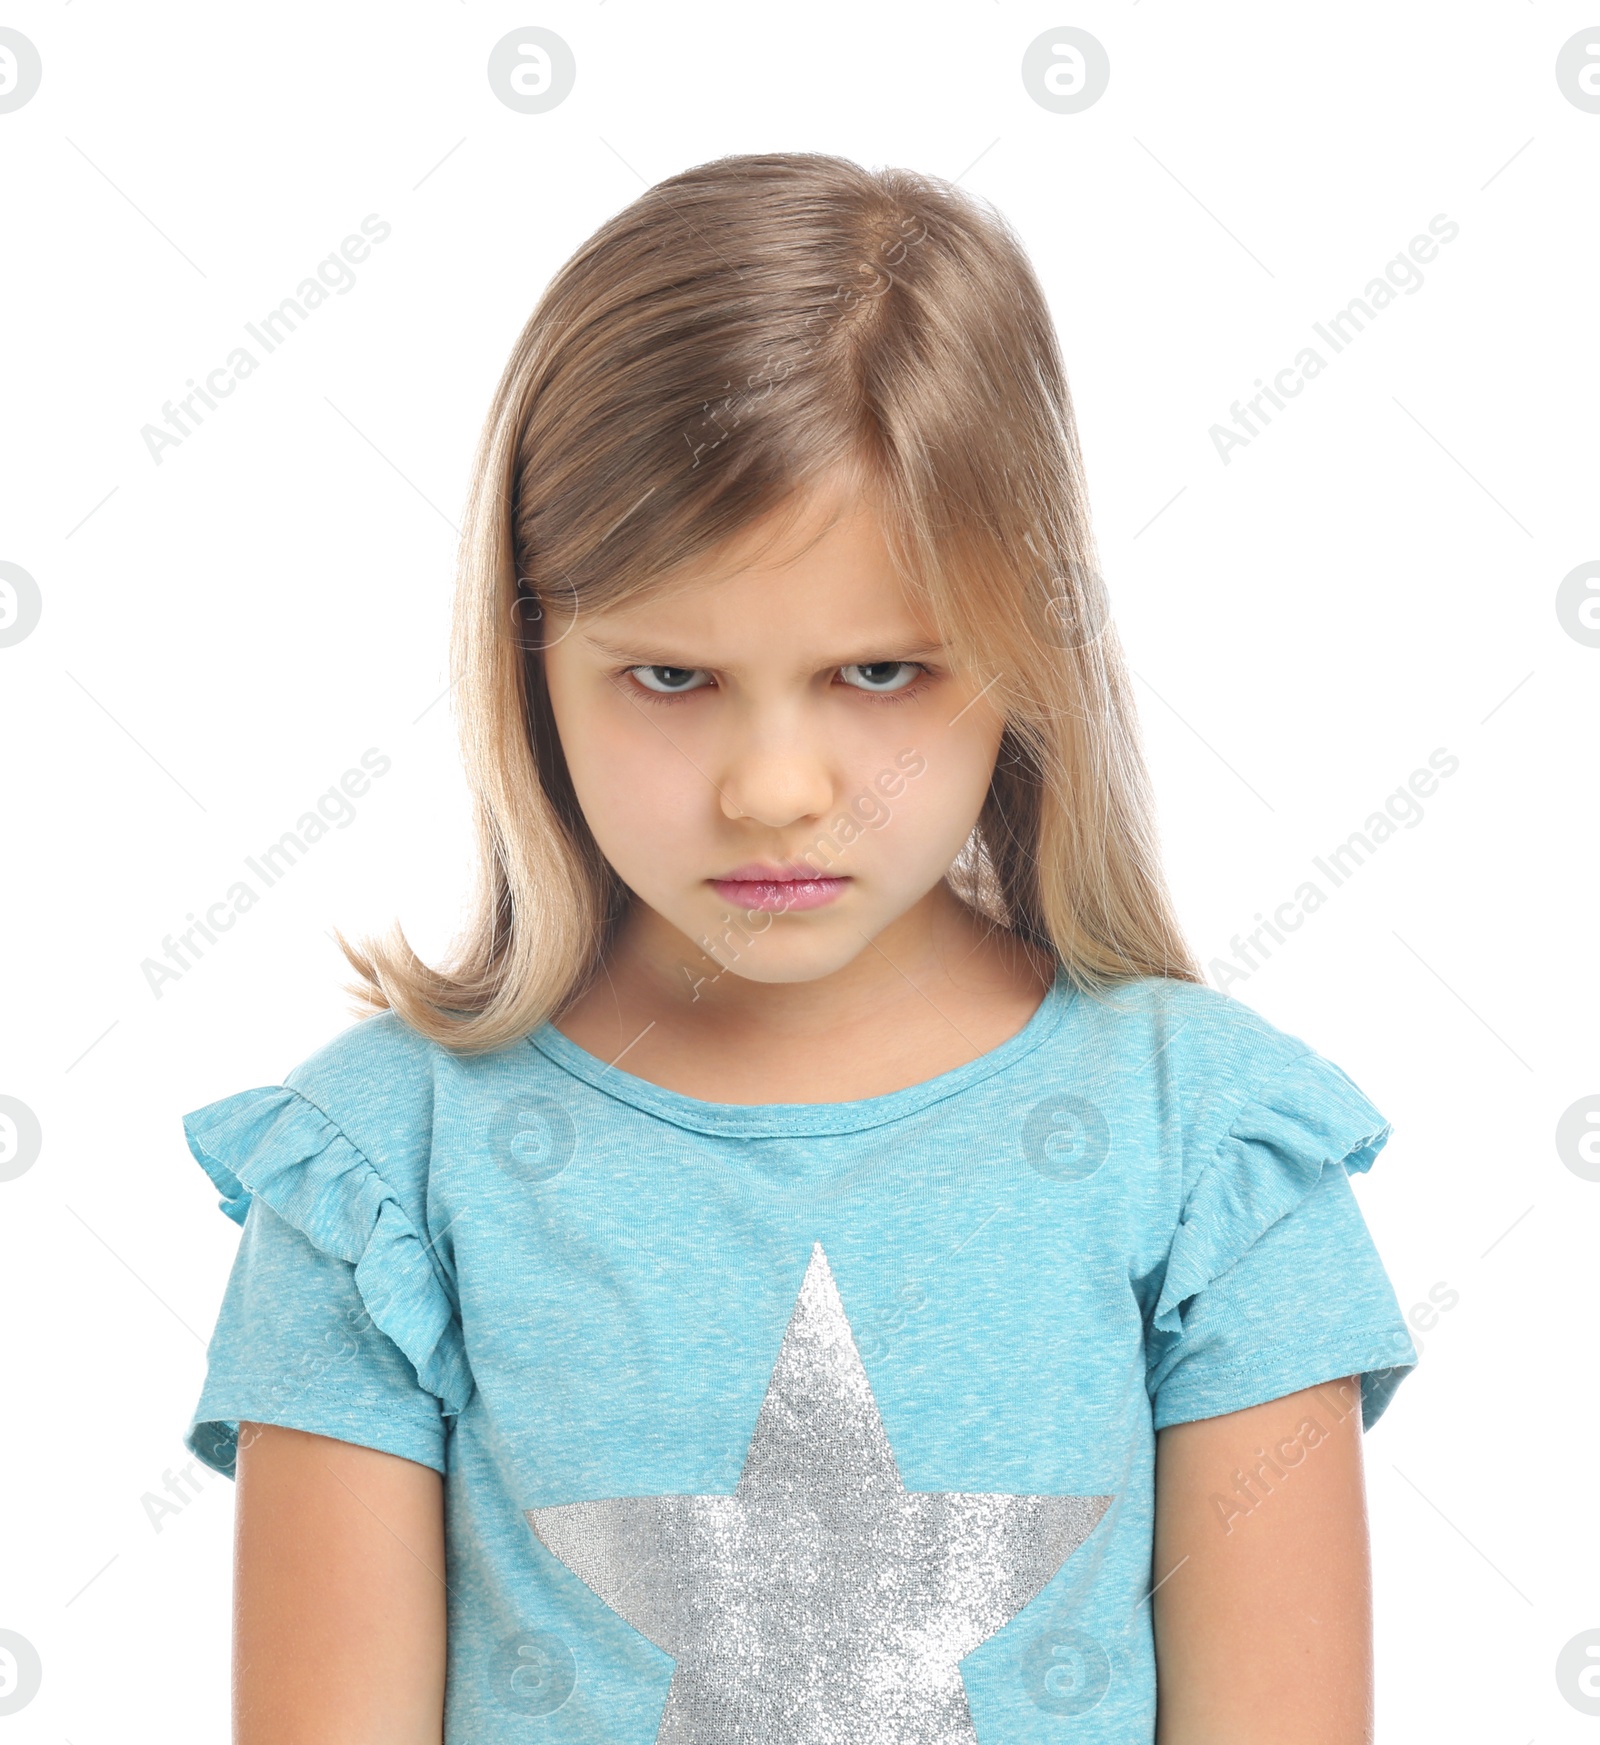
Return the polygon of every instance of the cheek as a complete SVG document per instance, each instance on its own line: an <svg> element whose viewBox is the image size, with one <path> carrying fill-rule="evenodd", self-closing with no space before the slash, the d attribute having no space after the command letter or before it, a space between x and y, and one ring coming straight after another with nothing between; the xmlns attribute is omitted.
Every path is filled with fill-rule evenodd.
<svg viewBox="0 0 1600 1745"><path fill-rule="evenodd" d="M703 828L708 789L705 779L667 737L625 701L606 694L573 706L573 699L562 699L557 712L563 749L579 805L602 852L628 884L638 889L639 875L673 862Z"/></svg>
<svg viewBox="0 0 1600 1745"><path fill-rule="evenodd" d="M968 837L987 796L998 744L998 727L991 738L980 722L965 732L961 723L951 730L942 716L936 721L909 725L886 741L872 763L858 765L859 774L834 814L847 817L860 833L860 848L880 862L880 870L892 879L920 885L943 874ZM898 793L885 792L879 778L887 772L888 786Z"/></svg>

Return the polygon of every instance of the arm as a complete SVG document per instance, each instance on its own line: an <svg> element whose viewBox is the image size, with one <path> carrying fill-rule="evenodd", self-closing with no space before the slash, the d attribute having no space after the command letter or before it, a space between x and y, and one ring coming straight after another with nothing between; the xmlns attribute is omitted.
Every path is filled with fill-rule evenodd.
<svg viewBox="0 0 1600 1745"><path fill-rule="evenodd" d="M244 1745L439 1745L442 1735L446 1632L442 1478L432 1468L379 1451L277 1426L241 1424L238 1450L234 1622L234 1741Z"/></svg>
<svg viewBox="0 0 1600 1745"><path fill-rule="evenodd" d="M1215 1418L1173 1425L1158 1432L1153 1610L1158 1672L1158 1745L1370 1745L1372 1730L1371 1600L1358 1382L1353 1377Z"/></svg>

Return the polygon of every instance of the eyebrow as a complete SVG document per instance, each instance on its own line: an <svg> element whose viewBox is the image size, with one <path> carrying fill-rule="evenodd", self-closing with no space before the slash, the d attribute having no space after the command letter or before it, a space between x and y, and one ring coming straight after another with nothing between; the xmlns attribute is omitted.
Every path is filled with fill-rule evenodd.
<svg viewBox="0 0 1600 1745"><path fill-rule="evenodd" d="M653 657L642 652L650 648L650 644L642 642L631 645L609 642L592 635L586 635L585 639L597 652L634 665L652 665L671 666L693 671L705 663L669 656L657 645ZM863 664L887 659L914 661L943 653L947 647L944 643L933 643L922 646L886 652L889 645L876 646L865 652L835 659L826 664L833 666Z"/></svg>

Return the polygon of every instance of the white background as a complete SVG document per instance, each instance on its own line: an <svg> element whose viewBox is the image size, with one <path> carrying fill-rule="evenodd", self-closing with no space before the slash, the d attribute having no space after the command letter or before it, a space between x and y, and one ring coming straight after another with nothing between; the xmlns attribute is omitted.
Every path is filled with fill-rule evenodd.
<svg viewBox="0 0 1600 1745"><path fill-rule="evenodd" d="M231 1485L200 1467L201 1494L154 1526L143 1499L190 1459L180 1445L237 1235L183 1144L182 1112L281 1075L350 1020L332 925L356 936L400 916L425 954L457 925L471 848L444 669L451 564L473 446L506 352L552 270L606 217L660 177L726 152L815 148L960 178L1017 224L1051 298L1074 392L1098 532L1157 782L1170 876L1195 949L1214 963L1442 746L1460 767L1271 959L1228 989L1345 1067L1396 1128L1359 1196L1405 1308L1442 1283L1459 1295L1367 1446L1377 1580L1381 1739L1517 1745L1597 1736L1556 1685L1558 1651L1600 1621L1595 1493L1594 1267L1600 1187L1563 1166L1554 1138L1561 1112L1600 1089L1593 988L1598 649L1562 629L1558 582L1600 552L1595 435L1600 123L1557 89L1556 53L1600 8L1549 0L1289 8L1266 4L720 4L124 6L73 0L6 9L43 58L39 94L0 122L4 559L29 571L44 597L38 630L0 655L7 819L2 1092L34 1109L45 1134L38 1164L0 1187L6 1401L0 1619L43 1656L41 1693L0 1727L7 1743L225 1737ZM158 1000L140 968L372 747L393 763L337 829ZM373 212L393 226L358 274L157 466L139 435ZM1223 465L1208 433L1443 212L1460 233L1262 434ZM484 76L493 43L533 22L560 33L578 58L576 90L548 115L514 114ZM1081 115L1050 114L1021 85L1023 49L1068 22L1106 45L1110 89Z"/></svg>

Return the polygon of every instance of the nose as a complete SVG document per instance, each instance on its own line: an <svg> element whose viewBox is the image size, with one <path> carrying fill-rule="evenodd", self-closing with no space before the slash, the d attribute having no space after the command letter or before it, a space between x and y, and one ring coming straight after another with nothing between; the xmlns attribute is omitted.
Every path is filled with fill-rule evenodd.
<svg viewBox="0 0 1600 1745"><path fill-rule="evenodd" d="M792 739L781 743L748 745L727 762L718 783L722 813L731 820L748 819L774 830L826 812L834 800L835 785L820 749Z"/></svg>

